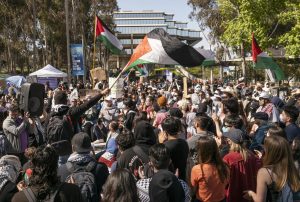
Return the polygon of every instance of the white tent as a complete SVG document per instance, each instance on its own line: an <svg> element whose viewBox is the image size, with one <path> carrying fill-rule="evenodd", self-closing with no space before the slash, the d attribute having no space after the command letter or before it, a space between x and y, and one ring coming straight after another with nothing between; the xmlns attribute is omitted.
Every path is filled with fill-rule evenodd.
<svg viewBox="0 0 300 202"><path fill-rule="evenodd" d="M60 78L67 77L67 74L57 69L49 64L47 65L41 69L38 70L28 75L30 76L45 77L43 78L47 77L51 77Z"/></svg>

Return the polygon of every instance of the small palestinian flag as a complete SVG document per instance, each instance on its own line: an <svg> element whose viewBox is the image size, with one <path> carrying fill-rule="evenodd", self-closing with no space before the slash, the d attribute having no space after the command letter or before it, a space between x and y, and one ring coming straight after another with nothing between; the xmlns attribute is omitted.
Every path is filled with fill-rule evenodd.
<svg viewBox="0 0 300 202"><path fill-rule="evenodd" d="M95 23L95 33L96 39L98 39L114 54L120 54L123 49L123 47L121 43L116 36L114 36L112 32L109 29L103 22L103 21L96 16Z"/></svg>
<svg viewBox="0 0 300 202"><path fill-rule="evenodd" d="M252 35L252 56L254 64L254 68L257 69L270 69L272 73L276 74L275 75L275 78L277 81L286 79L285 78L285 76L282 70L267 53L262 51L259 46L255 38L253 32Z"/></svg>
<svg viewBox="0 0 300 202"><path fill-rule="evenodd" d="M211 66L215 66L216 64L215 55L213 51L199 48L195 48L199 53L205 57L205 59L202 64L202 66L207 67Z"/></svg>
<svg viewBox="0 0 300 202"><path fill-rule="evenodd" d="M192 67L201 65L205 58L205 57L192 47L182 42L178 39L169 35L164 29L160 28L156 28L147 34L141 42L136 48L134 52L126 66L128 68L141 64L152 63L156 64L177 65L181 65L185 67Z"/></svg>

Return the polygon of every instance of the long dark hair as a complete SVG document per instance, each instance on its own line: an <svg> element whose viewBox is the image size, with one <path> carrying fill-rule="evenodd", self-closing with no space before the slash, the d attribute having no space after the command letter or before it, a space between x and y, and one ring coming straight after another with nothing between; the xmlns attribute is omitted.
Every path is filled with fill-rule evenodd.
<svg viewBox="0 0 300 202"><path fill-rule="evenodd" d="M108 178L106 182L103 187L103 195L102 202L112 202L123 201L138 202L139 198L137 193L137 189L135 180L133 176L128 170L124 169L119 169L115 171L108 177Z"/></svg>
<svg viewBox="0 0 300 202"><path fill-rule="evenodd" d="M223 162L219 152L217 144L215 140L211 137L207 136L204 136L199 138L198 143L198 162L200 165L203 164L212 164L216 166L220 180L223 182L229 177L229 170L225 163Z"/></svg>
<svg viewBox="0 0 300 202"><path fill-rule="evenodd" d="M280 136L272 135L265 138L264 144L265 154L263 160L263 166L271 168L273 173L275 173L277 177L275 182L276 186L276 190L281 190L287 182L294 192L300 191L300 175L295 166L291 148L287 140Z"/></svg>
<svg viewBox="0 0 300 202"><path fill-rule="evenodd" d="M52 189L57 186L57 185L60 181L57 175L58 161L58 156L55 150L51 147L46 146L48 147L43 148L41 147L37 148L37 149L33 155L32 160L32 175L30 178L30 186L36 187L38 190L37 198L38 200L42 200L46 199L46 197L50 195Z"/></svg>

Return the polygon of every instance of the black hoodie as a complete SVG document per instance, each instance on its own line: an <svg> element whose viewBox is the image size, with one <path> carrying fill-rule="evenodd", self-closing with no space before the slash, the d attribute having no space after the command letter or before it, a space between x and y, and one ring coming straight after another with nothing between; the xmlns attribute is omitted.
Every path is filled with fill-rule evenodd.
<svg viewBox="0 0 300 202"><path fill-rule="evenodd" d="M145 154L148 156L149 150L149 149L152 145L156 144L156 138L153 127L149 122L144 121L139 121L134 129L135 145L139 147L143 152ZM132 170L132 164L134 160L138 157L138 158L143 159L143 154L137 153L137 152L133 150L135 149L132 147L123 152L119 158L117 160L117 168L126 168L130 170ZM145 164L149 162L143 162Z"/></svg>
<svg viewBox="0 0 300 202"><path fill-rule="evenodd" d="M71 121L72 121L73 130L74 134L80 132L78 127L80 118L87 110L93 106L102 98L102 94L98 94L93 97L88 101L78 106L74 107L70 107L66 105L62 105L55 110L50 113L50 117L48 118L55 116L61 116L66 115L70 116ZM47 126L49 119L45 124L45 126Z"/></svg>

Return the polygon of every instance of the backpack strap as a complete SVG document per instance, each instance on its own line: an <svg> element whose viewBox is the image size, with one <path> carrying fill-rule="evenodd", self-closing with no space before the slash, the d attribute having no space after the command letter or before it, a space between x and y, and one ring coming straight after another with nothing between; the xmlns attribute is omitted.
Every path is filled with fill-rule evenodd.
<svg viewBox="0 0 300 202"><path fill-rule="evenodd" d="M71 173L73 173L75 169L72 163L71 162L67 162L66 165L67 170Z"/></svg>
<svg viewBox="0 0 300 202"><path fill-rule="evenodd" d="M149 156L142 150L140 146L136 145L133 147L133 150L136 154L140 156L140 157L144 164L145 163L149 162Z"/></svg>
<svg viewBox="0 0 300 202"><path fill-rule="evenodd" d="M97 165L97 163L93 161L90 161L85 167L84 169L82 168L84 167L79 167L78 165L78 168L73 165L73 163L69 162L66 163L67 170L72 174L73 173L80 170L84 170L87 171L88 172L92 172L95 168Z"/></svg>
<svg viewBox="0 0 300 202"><path fill-rule="evenodd" d="M60 190L63 184L62 182L56 189L53 194L50 195L50 197L49 201L52 201L50 202L55 201L55 198Z"/></svg>
<svg viewBox="0 0 300 202"><path fill-rule="evenodd" d="M86 171L88 172L92 172L95 168L97 165L97 163L93 161L90 161L86 167L85 168Z"/></svg>
<svg viewBox="0 0 300 202"><path fill-rule="evenodd" d="M36 202L37 200L31 188L29 187L25 189L24 188L23 192L28 200L30 202Z"/></svg>

